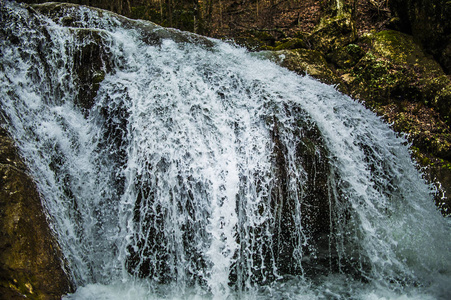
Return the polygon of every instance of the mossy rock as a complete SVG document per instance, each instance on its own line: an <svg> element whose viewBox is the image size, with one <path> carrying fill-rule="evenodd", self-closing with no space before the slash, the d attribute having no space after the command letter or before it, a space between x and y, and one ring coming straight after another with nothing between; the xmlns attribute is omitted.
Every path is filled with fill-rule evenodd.
<svg viewBox="0 0 451 300"><path fill-rule="evenodd" d="M451 216L451 198L450 194L451 190L451 162L448 160L440 159L429 155L425 153L416 147L412 147L412 154L413 158L417 161L421 168L426 180L435 185L437 189L437 192L435 196L435 203L437 207L443 215L448 217Z"/></svg>
<svg viewBox="0 0 451 300"><path fill-rule="evenodd" d="M351 68L356 65L359 60L363 57L365 53L361 46L352 43L338 49L327 55L327 59L333 63L337 68L344 69Z"/></svg>
<svg viewBox="0 0 451 300"><path fill-rule="evenodd" d="M449 82L449 78L445 78L448 79L447 85L443 87L444 88L438 90L438 93L435 93L435 97L433 101L433 105L437 107L439 112L444 116L444 118L447 122L449 125L451 122L451 85Z"/></svg>
<svg viewBox="0 0 451 300"><path fill-rule="evenodd" d="M357 98L365 101L372 106L389 103L395 100L403 100L398 97L403 97L407 95L399 91L407 89L409 77L404 74L404 69L396 66L389 60L375 56L373 52L369 51L358 62L351 71L353 80L350 83L352 91L352 95Z"/></svg>
<svg viewBox="0 0 451 300"><path fill-rule="evenodd" d="M238 45L246 48L252 51L268 50L270 48L272 49L275 45L276 39L267 31L251 30L244 32L239 36L233 38L233 42Z"/></svg>
<svg viewBox="0 0 451 300"><path fill-rule="evenodd" d="M446 191L446 195L451 194L451 180L445 180L451 176L450 170L446 169L446 161L451 161L451 132L449 126L451 111L451 89L450 78L444 72L439 64L424 52L411 36L394 30L385 30L380 32L368 34L360 38L356 43L363 49L368 49L354 66L345 64L342 57L346 58L343 50L337 50L327 57L339 67L348 86L351 96L364 101L367 105L386 118L396 131L408 134L408 138L417 151L415 157L424 170L427 178L433 182L440 180L442 189ZM451 198L447 196L438 201L444 214L447 207L451 207ZM445 161L438 165L437 161Z"/></svg>
<svg viewBox="0 0 451 300"><path fill-rule="evenodd" d="M305 39L295 38L288 38L281 41L276 42L274 47L268 46L270 47L266 47L266 50L278 51L283 50L290 50L294 49L305 48L307 47L307 43Z"/></svg>
<svg viewBox="0 0 451 300"><path fill-rule="evenodd" d="M412 36L393 30L384 30L373 35L374 39L373 46L374 52L378 53L382 57L389 59L395 64L404 65L411 65L420 68L420 71L426 72L427 77L441 75L444 73L440 65L430 57L425 54L423 50L414 40Z"/></svg>
<svg viewBox="0 0 451 300"><path fill-rule="evenodd" d="M367 51L366 53L355 66L351 71L355 79L351 84L354 96L369 102L373 105L380 103L385 104L398 101L405 101L422 102L429 105L432 104L437 97L437 93L448 85L450 81L446 76L438 63L424 53L419 45L414 42L413 37L391 29L366 36L363 40L371 50Z"/></svg>
<svg viewBox="0 0 451 300"><path fill-rule="evenodd" d="M379 106L378 110L384 117L388 123L392 124L394 130L406 133L409 140L412 144L412 151L413 157L418 163L426 177L430 182L436 184L440 181L439 190L445 192L437 195L436 200L437 205L445 216L451 214L451 132L449 127L441 118L441 117L434 108L429 107L422 103L414 103L407 101L402 102Z"/></svg>
<svg viewBox="0 0 451 300"><path fill-rule="evenodd" d="M241 36L242 37L237 37L232 40L232 43L239 46L246 48L250 51L259 51L268 47L270 47L266 42L261 40L261 39L255 37L251 37ZM230 42L230 40L225 40L225 42Z"/></svg>
<svg viewBox="0 0 451 300"><path fill-rule="evenodd" d="M307 74L325 83L332 84L338 84L342 82L341 80L333 71L329 66L324 56L321 52L315 50L301 49L297 49L293 50L269 51L262 52L263 55L271 60L284 67L301 75L305 75Z"/></svg>
<svg viewBox="0 0 451 300"><path fill-rule="evenodd" d="M354 22L349 14L344 14L335 17L329 18L323 18L320 23L311 34L309 38L313 48L322 52L326 54L332 51L334 51L354 42L357 36Z"/></svg>
<svg viewBox="0 0 451 300"><path fill-rule="evenodd" d="M451 2L447 0L390 0L389 4L391 11L399 20L397 25L399 30L413 35L418 42L430 53L437 59L448 74L451 72L451 18Z"/></svg>

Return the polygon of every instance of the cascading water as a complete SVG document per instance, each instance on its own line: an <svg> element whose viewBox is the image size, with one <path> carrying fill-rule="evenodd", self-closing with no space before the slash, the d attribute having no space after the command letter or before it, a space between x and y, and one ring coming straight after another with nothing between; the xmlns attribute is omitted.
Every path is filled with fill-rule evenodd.
<svg viewBox="0 0 451 300"><path fill-rule="evenodd" d="M2 123L14 137L42 194L45 208L69 266L77 291L67 299L144 299L161 298L266 299L445 299L450 292L451 268L449 225L433 206L433 190L423 180L411 161L405 140L396 136L379 118L351 99L307 76L300 77L267 61L221 42L158 27L150 23L130 20L104 11L69 5L43 5L32 8L6 1L0 7L0 95Z"/></svg>

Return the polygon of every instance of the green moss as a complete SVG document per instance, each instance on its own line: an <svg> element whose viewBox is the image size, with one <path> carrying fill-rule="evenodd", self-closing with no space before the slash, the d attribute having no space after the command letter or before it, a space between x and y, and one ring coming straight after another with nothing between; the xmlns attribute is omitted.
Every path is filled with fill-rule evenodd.
<svg viewBox="0 0 451 300"><path fill-rule="evenodd" d="M434 103L434 99L438 99L438 94L443 87L449 85L449 78L445 76L439 65L422 51L421 47L416 44L411 36L392 30L386 30L381 32L365 35L358 43L370 49L355 65L349 72L354 79L350 84L354 95L364 100L373 107L377 106L379 103L384 104L406 100L440 107ZM336 55L335 60L340 67L345 68L352 66L343 62L344 50ZM447 106L443 105L441 110L446 110ZM349 50L358 49L353 46Z"/></svg>
<svg viewBox="0 0 451 300"><path fill-rule="evenodd" d="M355 44L349 44L344 47L338 49L334 51L327 56L328 60L332 62L336 66L341 69L352 68L363 56L365 54L363 50L359 45Z"/></svg>
<svg viewBox="0 0 451 300"><path fill-rule="evenodd" d="M421 72L424 77L434 77L442 75L443 71L438 63L424 53L421 47L414 41L412 36L393 30L385 30L374 34L373 50L380 56L390 60L395 64L409 66L417 68L417 70Z"/></svg>
<svg viewBox="0 0 451 300"><path fill-rule="evenodd" d="M372 105L379 103L386 104L396 97L396 92L400 87L405 85L406 78L402 71L396 68L390 61L376 57L370 50L365 55L355 66L351 71L351 73L354 78L353 82L354 88L361 97L366 100L366 102Z"/></svg>
<svg viewBox="0 0 451 300"><path fill-rule="evenodd" d="M323 18L320 23L311 34L310 39L314 48L321 51L326 54L332 51L335 51L349 44L354 42L356 39L356 32L354 23L350 15L340 15L340 16L329 18Z"/></svg>
<svg viewBox="0 0 451 300"><path fill-rule="evenodd" d="M336 74L331 70L325 58L321 52L315 50L303 49L297 49L293 50L285 50L268 52L267 58L268 58L288 69L302 75L308 74L318 79L323 82L330 84L336 84L340 82L340 80Z"/></svg>
<svg viewBox="0 0 451 300"><path fill-rule="evenodd" d="M307 44L306 44L305 40L297 38L290 38L278 42L277 41L274 47L268 47L268 50L275 50L273 51L286 50L302 48L306 48Z"/></svg>

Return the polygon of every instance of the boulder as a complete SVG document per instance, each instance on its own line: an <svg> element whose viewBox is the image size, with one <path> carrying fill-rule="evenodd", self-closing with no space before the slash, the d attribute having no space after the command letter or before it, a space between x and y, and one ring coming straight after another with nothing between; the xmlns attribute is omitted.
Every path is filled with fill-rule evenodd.
<svg viewBox="0 0 451 300"><path fill-rule="evenodd" d="M376 33L366 35L361 41L369 49L352 70L355 80L351 83L352 95L358 98L374 103L380 103L385 104L405 100L413 102L422 102L429 105L438 95L436 94L449 84L449 80L438 63L424 53L419 45L415 43L412 37L397 31L391 30L386 30Z"/></svg>

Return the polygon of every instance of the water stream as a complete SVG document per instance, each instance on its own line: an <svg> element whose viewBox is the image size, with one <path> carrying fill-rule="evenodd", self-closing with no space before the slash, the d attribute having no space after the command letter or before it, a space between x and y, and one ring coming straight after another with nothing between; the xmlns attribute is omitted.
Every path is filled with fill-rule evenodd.
<svg viewBox="0 0 451 300"><path fill-rule="evenodd" d="M243 49L218 41L162 28L147 22L130 20L104 11L69 5L49 10L46 6L27 7L8 1L0 3L0 85L1 121L15 139L43 198L43 203L69 266L70 275L78 290L64 299L446 299L451 293L451 253L450 224L434 207L433 188L424 181L411 160L406 139L398 136L373 113L338 91L307 76L299 76Z"/></svg>

